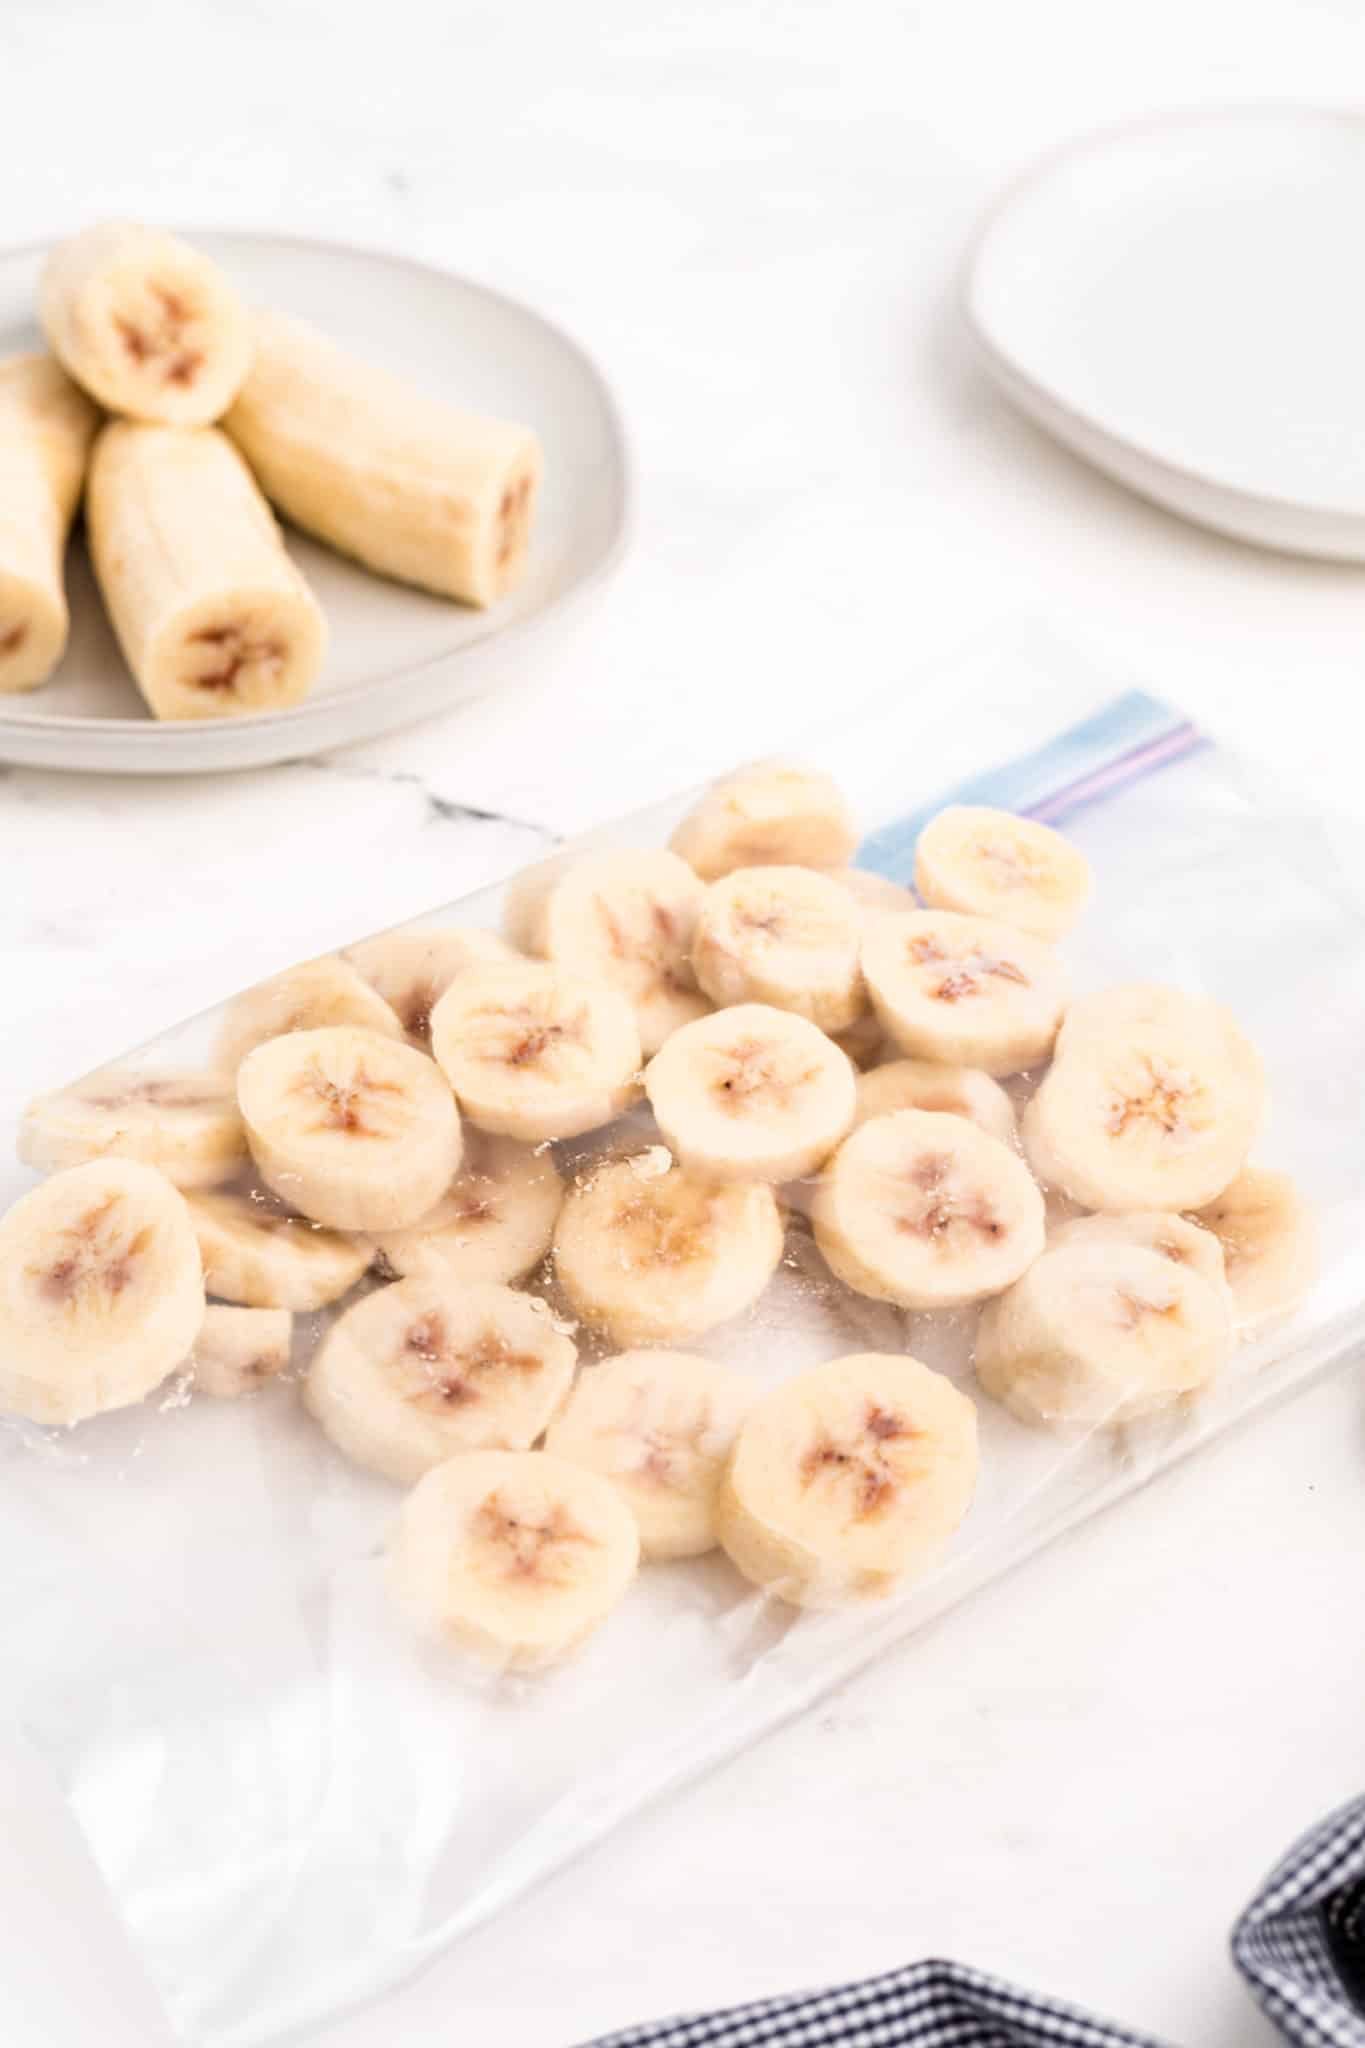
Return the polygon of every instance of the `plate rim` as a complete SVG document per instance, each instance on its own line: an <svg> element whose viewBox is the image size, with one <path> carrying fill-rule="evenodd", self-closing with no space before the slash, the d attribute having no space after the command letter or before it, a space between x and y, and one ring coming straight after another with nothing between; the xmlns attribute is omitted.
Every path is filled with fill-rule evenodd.
<svg viewBox="0 0 1365 2048"><path fill-rule="evenodd" d="M275 244L284 248L354 257L453 283L542 328L585 369L600 397L620 484L613 529L602 555L588 571L533 612L519 619L490 623L460 646L367 679L347 692L343 701L350 707L391 691L394 685L425 674L454 657L480 651L493 642L512 644L529 636L593 595L619 568L636 529L638 484L632 440L615 386L590 350L558 320L510 293L425 258L348 239L295 232L201 224L172 230L186 237ZM220 721L118 717L102 718L44 711L20 718L7 711L0 697L0 742L10 736L103 736L114 742L138 739L167 748L181 742L189 732L204 733L219 728L235 734L285 733L318 717L333 699L310 697L295 705ZM62 237L51 235L0 249L0 264L39 257L51 250ZM380 586L392 580L371 571ZM346 742L325 741L319 751Z"/></svg>
<svg viewBox="0 0 1365 2048"><path fill-rule="evenodd" d="M1245 488L1191 463L1164 455L1112 428L1037 377L999 343L978 310L974 292L988 241L1012 206L1072 160L1127 141L1176 130L1270 119L1341 123L1365 130L1365 103L1264 99L1181 107L1138 116L1068 137L1035 157L1006 182L974 225L959 263L954 294L958 313L982 362L1009 397L1039 417L1050 410L1077 432L1066 444L1075 450L1080 436L1097 437L1164 474L1222 498L1252 517L1266 510L1319 524L1351 524L1360 528L1360 548L1365 556L1365 495L1356 507L1327 505L1317 500ZM1102 467L1095 455L1084 449L1083 458ZM1063 430L1051 419L1044 424L1055 434ZM1125 477L1127 488L1142 490ZM1237 537L1252 538L1243 529Z"/></svg>

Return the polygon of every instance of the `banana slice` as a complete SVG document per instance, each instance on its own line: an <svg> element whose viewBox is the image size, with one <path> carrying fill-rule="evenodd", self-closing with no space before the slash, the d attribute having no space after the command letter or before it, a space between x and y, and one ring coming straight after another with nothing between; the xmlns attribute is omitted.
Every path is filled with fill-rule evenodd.
<svg viewBox="0 0 1365 2048"><path fill-rule="evenodd" d="M288 707L308 696L321 668L327 638L323 614L287 552L268 507L236 449L219 431L140 425L125 421L105 426L95 445L86 500L86 528L93 566L125 659L151 712L159 719L187 720L247 716Z"/></svg>
<svg viewBox="0 0 1365 2048"><path fill-rule="evenodd" d="M532 864L512 876L504 886L501 903L501 925L504 936L512 947L524 954L543 955L545 948L543 911L551 889L582 856L564 851Z"/></svg>
<svg viewBox="0 0 1365 2048"><path fill-rule="evenodd" d="M1173 1212L1132 1212L1089 1215L1067 1219L1049 1228L1048 1250L1073 1245L1133 1244L1155 1252L1203 1278L1216 1291L1226 1288L1224 1250L1213 1230Z"/></svg>
<svg viewBox="0 0 1365 2048"><path fill-rule="evenodd" d="M563 970L620 992L634 1008L643 1053L652 1054L677 1027L709 1011L710 1005L698 989L691 962L692 937L705 887L683 860L664 850L590 853L569 862L548 879L538 902L533 902L528 884L521 896L520 926L535 950Z"/></svg>
<svg viewBox="0 0 1365 2048"><path fill-rule="evenodd" d="M560 1176L548 1153L472 1129L467 1131L462 1165L448 1192L428 1215L408 1230L373 1234L380 1269L394 1277L446 1274L459 1279L510 1282L527 1274L548 1253L565 1192Z"/></svg>
<svg viewBox="0 0 1365 2048"><path fill-rule="evenodd" d="M105 1067L71 1086L36 1098L26 1108L18 1140L19 1158L46 1173L101 1157L131 1158L158 1169L180 1189L211 1187L230 1179L247 1162L247 1146L231 1075L187 1070Z"/></svg>
<svg viewBox="0 0 1365 2048"><path fill-rule="evenodd" d="M851 1126L856 1100L854 1070L846 1056L810 1021L766 1005L747 1004L723 1010L679 1029L653 1059L645 1072L645 1090L665 1140L684 1165L719 1180L782 1181L815 1171Z"/></svg>
<svg viewBox="0 0 1365 2048"><path fill-rule="evenodd" d="M742 1425L721 1489L718 1512L720 1542L746 1579L787 1601L804 1606L830 1606L855 1598L884 1595L934 1561L969 1510L979 1468L974 1404L946 1379L912 1357L870 1353L841 1358L801 1372L761 1400Z"/></svg>
<svg viewBox="0 0 1365 2048"><path fill-rule="evenodd" d="M342 1026L290 1033L254 1048L238 1073L238 1098L256 1168L273 1192L312 1219L337 1230L396 1230L419 1222L444 1195L462 1159L461 1117L447 1084L432 1061L405 1044L362 1030Z"/></svg>
<svg viewBox="0 0 1365 2048"><path fill-rule="evenodd" d="M752 1389L738 1374L706 1358L675 1351L644 1350L624 1352L586 1371L547 1434L545 1448L551 1455L596 1471L615 1483L636 1518L642 1554L650 1560L700 1556L717 1544L716 1511L722 1474L740 1425L752 1402Z"/></svg>
<svg viewBox="0 0 1365 2048"><path fill-rule="evenodd" d="M370 1244L325 1229L302 1217L280 1211L260 1197L230 1192L191 1194L187 1203L203 1266L206 1292L227 1302L253 1308L313 1312L343 1297L365 1274L373 1256Z"/></svg>
<svg viewBox="0 0 1365 2048"><path fill-rule="evenodd" d="M920 907L911 889L873 871L843 865L826 871L830 879L840 884L867 911L875 913L888 912L910 913Z"/></svg>
<svg viewBox="0 0 1365 2048"><path fill-rule="evenodd" d="M644 1153L597 1167L569 1191L556 1228L554 1246L555 1273L576 1313L621 1345L664 1343L693 1338L745 1311L762 1292L782 1257L784 1232L776 1200L768 1186L719 1184L671 1163L661 1146Z"/></svg>
<svg viewBox="0 0 1365 2048"><path fill-rule="evenodd" d="M286 1370L291 1359L292 1315L284 1310L209 1303L190 1358L193 1393L217 1399L234 1399L249 1393Z"/></svg>
<svg viewBox="0 0 1365 2048"><path fill-rule="evenodd" d="M45 1424L72 1424L100 1412L136 1404L187 1358L204 1316L204 1291L200 1260L184 1199L164 1176L141 1162L101 1159L59 1172L24 1196L0 1220L0 1407Z"/></svg>
<svg viewBox="0 0 1365 2048"><path fill-rule="evenodd" d="M163 231L129 222L94 226L55 247L38 280L38 314L50 346L73 378L110 410L137 419L190 427L207 426L227 409L246 377L252 353L247 311L223 272L204 255Z"/></svg>
<svg viewBox="0 0 1365 2048"><path fill-rule="evenodd" d="M1027 1422L1092 1427L1125 1422L1156 1412L1211 1382L1231 1355L1232 1329L1227 1292L1156 1251L1133 1243L1074 1243L1048 1250L1009 1291L986 1305L979 1322L974 1363L982 1387Z"/></svg>
<svg viewBox="0 0 1365 2048"><path fill-rule="evenodd" d="M1194 1213L1190 1222L1215 1235L1222 1248L1236 1329L1244 1335L1292 1313L1315 1284L1318 1266L1317 1227L1312 1212L1293 1180L1283 1173L1248 1167L1211 1203Z"/></svg>
<svg viewBox="0 0 1365 2048"><path fill-rule="evenodd" d="M524 573L542 466L540 444L529 428L462 412L413 390L395 375L357 360L304 322L274 314L255 317L255 362L225 423L268 495L290 521L383 575L483 607L509 592Z"/></svg>
<svg viewBox="0 0 1365 2048"><path fill-rule="evenodd" d="M857 1085L856 1123L910 1108L964 1117L1004 1144L1013 1145L1017 1134L1014 1108L1006 1091L982 1069L912 1059L894 1060L860 1076Z"/></svg>
<svg viewBox="0 0 1365 2048"><path fill-rule="evenodd" d="M438 1002L431 1021L433 1053L470 1121L487 1131L532 1142L575 1136L615 1119L638 1095L641 1048L633 1010L618 991L530 960L474 970L461 977Z"/></svg>
<svg viewBox="0 0 1365 2048"><path fill-rule="evenodd" d="M998 809L953 805L939 813L921 832L916 845L915 886L925 905L999 921L1051 942L1063 936L1077 921L1092 896L1093 878L1089 863L1080 851L1052 828Z"/></svg>
<svg viewBox="0 0 1365 2048"><path fill-rule="evenodd" d="M49 357L33 354L0 361L0 693L30 690L49 678L66 646L69 618L64 582L65 543L82 491L89 448L99 419L95 408Z"/></svg>
<svg viewBox="0 0 1365 2048"><path fill-rule="evenodd" d="M863 946L862 964L873 1006L888 1035L908 1054L943 1063L980 1067L993 1076L1006 1076L1048 1059L1062 1019L1066 988L1063 967L1049 947L1010 926L946 911L932 910L873 919Z"/></svg>
<svg viewBox="0 0 1365 2048"><path fill-rule="evenodd" d="M817 1245L836 1276L858 1293L912 1309L951 1308L1000 1292L1023 1274L1044 1249L1045 1227L1044 1199L1019 1156L963 1118L923 1110L905 1110L868 1120L845 1140L828 1164L813 1198L811 1215Z"/></svg>
<svg viewBox="0 0 1365 2048"><path fill-rule="evenodd" d="M777 760L756 763L715 784L673 833L669 846L706 881L713 881L739 868L770 865L792 865L824 869L846 866L856 849L859 836L846 800L832 778L817 770Z"/></svg>
<svg viewBox="0 0 1365 2048"><path fill-rule="evenodd" d="M737 869L709 886L699 908L692 957L696 979L719 1006L758 1001L805 1017L827 1032L847 1030L868 1006L859 960L866 915L844 888L824 875L795 865Z"/></svg>
<svg viewBox="0 0 1365 2048"><path fill-rule="evenodd" d="M347 948L340 957L366 982L397 1017L412 1044L429 1053L431 1012L452 981L473 967L516 960L514 951L494 933L473 926L405 930L383 934ZM361 1021L344 1017L324 1021Z"/></svg>
<svg viewBox="0 0 1365 2048"><path fill-rule="evenodd" d="M1256 1135L1264 1106L1264 1083L1257 1056L1219 1007L1169 991L1131 993L1115 989L1074 1008L1062 1033L1055 1062L1022 1116L1020 1136L1038 1177L1090 1208L1109 1211L1198 1209L1221 1193L1240 1171Z"/></svg>
<svg viewBox="0 0 1365 2048"><path fill-rule="evenodd" d="M246 989L228 1004L216 1055L222 1067L235 1073L245 1056L259 1044L291 1032L346 1025L398 1039L405 1029L397 1014L348 959L325 955Z"/></svg>
<svg viewBox="0 0 1365 2048"><path fill-rule="evenodd" d="M403 1503L390 1547L390 1583L400 1609L423 1635L442 1638L501 1670L538 1670L572 1651L601 1624L627 1593L637 1573L640 1546L634 1516L616 1488L596 1473L545 1454L488 1451L452 1459L425 1476Z"/></svg>
<svg viewBox="0 0 1365 2048"><path fill-rule="evenodd" d="M576 1366L576 1348L541 1300L493 1282L470 1281L447 1274L417 1276L376 1290L345 1312L329 1332L313 1359L304 1388L305 1403L332 1442L355 1463L407 1486L456 1453L492 1448L524 1450L540 1437L569 1392Z"/></svg>

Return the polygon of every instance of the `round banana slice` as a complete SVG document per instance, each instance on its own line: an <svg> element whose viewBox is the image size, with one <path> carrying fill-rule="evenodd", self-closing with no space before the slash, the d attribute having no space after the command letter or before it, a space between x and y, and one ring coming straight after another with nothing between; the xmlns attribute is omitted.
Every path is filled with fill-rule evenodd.
<svg viewBox="0 0 1365 2048"><path fill-rule="evenodd" d="M550 1154L508 1139L494 1137L470 1127L460 1169L448 1192L430 1213L409 1230L373 1234L379 1267L393 1277L445 1273L461 1279L511 1282L531 1271L549 1250L565 1190Z"/></svg>
<svg viewBox="0 0 1365 2048"><path fill-rule="evenodd" d="M691 957L699 985L720 1006L760 1001L805 1017L829 1033L850 1027L868 1005L858 957L867 916L840 884L810 869L793 866L739 868L711 885L701 902Z"/></svg>
<svg viewBox="0 0 1365 2048"><path fill-rule="evenodd" d="M679 1029L649 1064L645 1074L645 1089L664 1138L684 1165L717 1179L779 1182L814 1172L852 1125L856 1097L854 1069L846 1056L810 1021L766 1005L747 1004L723 1010Z"/></svg>
<svg viewBox="0 0 1365 2048"><path fill-rule="evenodd" d="M455 1453L490 1448L526 1450L543 1432L569 1392L576 1365L576 1348L541 1300L498 1284L445 1276L417 1276L377 1290L343 1313L313 1358L304 1389L305 1403L333 1443L357 1464L407 1486Z"/></svg>
<svg viewBox="0 0 1365 2048"><path fill-rule="evenodd" d="M1293 1180L1287 1174L1251 1167L1245 1168L1215 1200L1195 1213L1190 1221L1216 1236L1222 1248L1236 1329L1243 1335L1294 1312L1315 1283L1318 1266L1317 1230L1314 1215Z"/></svg>
<svg viewBox="0 0 1365 2048"><path fill-rule="evenodd" d="M460 1117L449 1088L434 1062L405 1044L367 1031L341 1026L286 1034L256 1047L243 1062L238 1075L238 1097L256 1167L266 1184L305 1215L334 1229L364 1231L402 1228L420 1221L445 1194L463 1155Z"/></svg>
<svg viewBox="0 0 1365 2048"><path fill-rule="evenodd" d="M639 1544L635 1518L617 1489L598 1474L541 1453L488 1452L453 1458L424 1477L402 1505L390 1547L390 1581L397 1604L421 1634L446 1640L501 1670L539 1670L571 1652L601 1624L627 1593L638 1569Z"/></svg>
<svg viewBox="0 0 1365 2048"><path fill-rule="evenodd" d="M698 1556L717 1544L716 1511L722 1473L740 1425L753 1400L752 1389L736 1372L703 1357L674 1351L627 1351L585 1371L547 1435L545 1449L552 1455L594 1470L615 1483L636 1518L643 1556L652 1560Z"/></svg>
<svg viewBox="0 0 1365 2048"><path fill-rule="evenodd" d="M539 962L525 961L469 972L442 997L432 1016L432 1050L470 1121L486 1131L535 1143L575 1136L613 1120L637 1098L641 1060L639 1035L631 1005L617 991Z"/></svg>
<svg viewBox="0 0 1365 2048"><path fill-rule="evenodd" d="M288 1311L209 1303L189 1361L194 1393L217 1399L234 1399L249 1393L286 1370L291 1357L292 1317Z"/></svg>
<svg viewBox="0 0 1365 2048"><path fill-rule="evenodd" d="M1015 1281L1042 1252L1045 1240L1044 1198L1018 1155L965 1119L928 1111L906 1110L868 1120L847 1138L829 1162L814 1195L811 1214L816 1243L835 1275L857 1293L908 1308L937 1309L964 1305L1001 1291Z"/></svg>
<svg viewBox="0 0 1365 2048"><path fill-rule="evenodd" d="M1217 1197L1237 1175L1254 1141L1263 1111L1264 1086L1255 1054L1216 1007L1182 999L1122 1015L1114 1004L1102 1029L1080 1028L1069 1019L1055 1062L1022 1116L1020 1135L1038 1177L1089 1208L1109 1211L1197 1209Z"/></svg>
<svg viewBox="0 0 1365 2048"><path fill-rule="evenodd" d="M38 280L38 313L49 344L71 376L109 410L135 418L195 427L208 425L226 411L246 377L252 354L247 309L223 272L204 255L161 229L130 223L110 223L89 228L55 247Z"/></svg>
<svg viewBox="0 0 1365 2048"><path fill-rule="evenodd" d="M768 1186L721 1184L670 1163L662 1148L599 1166L569 1191L556 1228L554 1246L555 1272L576 1313L621 1345L665 1343L696 1337L745 1311L762 1292L781 1259L785 1236L776 1200Z"/></svg>
<svg viewBox="0 0 1365 2048"><path fill-rule="evenodd" d="M873 871L849 866L827 869L829 878L844 887L867 912L910 912L920 907L911 889Z"/></svg>
<svg viewBox="0 0 1365 2048"><path fill-rule="evenodd" d="M662 850L594 852L572 860L550 882L531 929L535 949L563 970L621 993L634 1008L643 1054L652 1054L677 1027L707 1012L711 1006L699 990L691 962L692 937L705 887L690 867L675 854Z"/></svg>
<svg viewBox="0 0 1365 2048"><path fill-rule="evenodd" d="M18 1138L18 1157L46 1173L101 1157L129 1158L157 1168L181 1189L209 1188L229 1179L247 1162L246 1140L231 1074L171 1069L105 1067L69 1087L36 1098L27 1106Z"/></svg>
<svg viewBox="0 0 1365 2048"><path fill-rule="evenodd" d="M325 956L296 967L245 990L228 1004L216 1053L221 1066L233 1072L257 1045L292 1032L345 1025L398 1039L405 1029L397 1015L349 961L335 956Z"/></svg>
<svg viewBox="0 0 1365 2048"><path fill-rule="evenodd" d="M437 1001L460 975L474 967L516 960L516 952L494 933L472 926L404 930L382 934L347 948L341 956L395 1014L412 1044L429 1053L431 1015ZM360 1021L345 1017L327 1021Z"/></svg>
<svg viewBox="0 0 1365 2048"><path fill-rule="evenodd" d="M206 1292L227 1302L255 1308L311 1312L344 1296L364 1276L373 1256L369 1243L327 1230L305 1218L280 1211L262 1197L229 1192L191 1194L188 1207L203 1264Z"/></svg>
<svg viewBox="0 0 1365 2048"><path fill-rule="evenodd" d="M1016 1137L1016 1118L1011 1100L1001 1085L980 1069L905 1058L884 1064L858 1078L856 1123L906 1109L919 1109L967 1118L998 1141L1012 1146Z"/></svg>
<svg viewBox="0 0 1365 2048"><path fill-rule="evenodd" d="M561 852L529 865L512 876L503 887L501 921L504 937L514 950L524 954L544 955L544 937L543 913L551 888L582 857L570 852Z"/></svg>
<svg viewBox="0 0 1365 2048"><path fill-rule="evenodd" d="M1213 1230L1173 1212L1130 1212L1073 1217L1051 1227L1048 1237L1048 1250L1071 1245L1129 1244L1146 1248L1200 1276L1217 1291L1227 1285L1223 1249Z"/></svg>
<svg viewBox="0 0 1365 2048"><path fill-rule="evenodd" d="M1228 1292L1150 1248L1131 1244L1074 1243L1047 1251L1009 1291L985 1306L978 1327L975 1364L981 1386L1027 1422L1092 1427L1129 1421L1156 1412L1211 1382L1227 1361L1233 1344Z"/></svg>
<svg viewBox="0 0 1365 2048"><path fill-rule="evenodd" d="M673 833L669 846L708 882L739 868L777 864L827 869L847 865L856 849L859 835L845 799L832 778L820 771L781 761L758 762L715 784Z"/></svg>
<svg viewBox="0 0 1365 2048"><path fill-rule="evenodd" d="M997 1077L1022 1071L1049 1058L1063 1014L1066 984L1062 964L1047 945L1005 925L944 910L873 919L863 946L862 963L873 1006L888 1035L908 1054L942 1063L976 1066Z"/></svg>
<svg viewBox="0 0 1365 2048"><path fill-rule="evenodd" d="M184 1198L160 1172L139 1162L112 1159L86 1163L55 1174L15 1203L0 1221L0 1406L39 1423L71 1424L103 1411L137 1404L186 1359L203 1320L204 1294L201 1264Z"/></svg>
<svg viewBox="0 0 1365 2048"><path fill-rule="evenodd" d="M1086 856L1052 828L998 809L963 805L945 808L921 831L916 845L915 886L925 905L995 920L1050 941L1060 938L1076 923L1093 893L1093 876Z"/></svg>
<svg viewBox="0 0 1365 2048"><path fill-rule="evenodd" d="M853 1598L883 1595L932 1563L968 1513L979 1468L974 1404L945 1378L912 1357L871 1353L841 1358L801 1372L761 1400L742 1425L721 1489L718 1511L719 1541L747 1579L795 1605L831 1606Z"/></svg>

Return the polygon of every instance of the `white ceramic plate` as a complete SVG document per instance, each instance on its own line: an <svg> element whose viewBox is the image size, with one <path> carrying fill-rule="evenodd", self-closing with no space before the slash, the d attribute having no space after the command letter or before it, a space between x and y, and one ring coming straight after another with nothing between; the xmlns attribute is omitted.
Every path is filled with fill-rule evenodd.
<svg viewBox="0 0 1365 2048"><path fill-rule="evenodd" d="M1360 225L1365 216L1365 114L1327 110L1250 107L1148 121L1064 148L1013 185L982 227L970 253L964 280L965 315L990 372L1020 406L1072 448L1134 489L1192 519L1260 544L1339 559L1365 560L1365 296L1359 259Z"/></svg>
<svg viewBox="0 0 1365 2048"><path fill-rule="evenodd" d="M576 344L533 311L478 285L405 259L282 236L192 232L193 241L221 262L249 297L308 317L346 345L407 375L421 388L475 410L526 421L545 444L546 476L527 577L513 595L486 613L385 582L293 532L287 543L327 612L331 642L324 672L307 702L284 711L228 720L160 724L147 714L107 625L79 539L68 567L73 634L54 679L31 695L0 697L0 759L44 767L146 774L237 769L290 759L394 729L484 693L525 665L528 640L604 579L623 551L629 519L629 460L622 420L605 378ZM31 308L43 247L0 254L0 354L39 344Z"/></svg>

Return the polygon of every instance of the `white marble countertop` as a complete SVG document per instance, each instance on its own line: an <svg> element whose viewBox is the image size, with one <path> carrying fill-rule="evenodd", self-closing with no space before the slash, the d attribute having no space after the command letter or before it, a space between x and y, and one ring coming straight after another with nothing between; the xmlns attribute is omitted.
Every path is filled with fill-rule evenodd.
<svg viewBox="0 0 1365 2048"><path fill-rule="evenodd" d="M954 268L971 221L1005 175L1061 135L1159 105L1268 95L1335 100L1365 55L1365 24L1330 0L1156 0L1124 14L1071 0L957 0L953 7L601 0L590 10L528 0L358 8L140 0L103 12L65 0L9 0L0 29L9 165L4 236L18 243L102 213L317 231L440 260L531 298L587 338L618 383L636 434L643 481L636 551L594 622L503 698L378 744L249 777L156 784L0 774L0 960L7 997L5 1117L29 1095L275 967L473 888L573 830L792 736L830 705L905 681L981 625L1030 612L1269 756L1307 800L1356 805L1364 580L1359 571L1261 555L1184 527L1092 475L1011 414L966 361L950 305ZM560 2048L627 2021L948 1953L1095 2006L1191 2048L1270 2041L1224 1956L1233 1913L1294 1832L1361 1787L1359 1561L1365 1550L1365 1397L1349 1372L1262 1420L1044 1555L747 1757L650 1813L410 1984L325 2033L329 2048L476 2030L505 2048ZM168 2037L66 1817L16 1752L0 1767L0 2036L10 2048L156 2048Z"/></svg>

